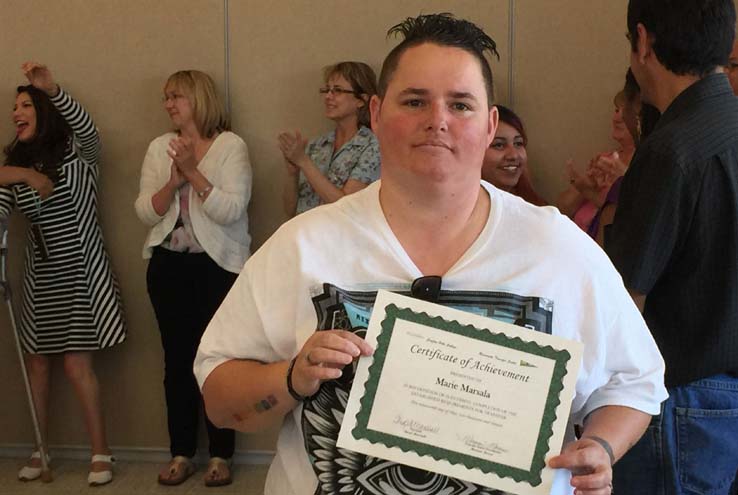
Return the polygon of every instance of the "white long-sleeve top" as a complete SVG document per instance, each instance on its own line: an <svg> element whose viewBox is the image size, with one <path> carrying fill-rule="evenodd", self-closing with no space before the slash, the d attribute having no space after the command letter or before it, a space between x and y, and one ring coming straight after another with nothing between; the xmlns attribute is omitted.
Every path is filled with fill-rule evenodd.
<svg viewBox="0 0 738 495"><path fill-rule="evenodd" d="M233 132L222 132L215 140L197 167L213 186L204 202L191 187L189 201L192 226L197 240L209 256L222 268L233 273L239 273L250 254L251 238L248 231L248 214L247 209L251 193L252 175L246 143ZM169 208L163 216L158 215L152 206L152 197L169 181L171 170L171 160L167 154L169 142L178 135L171 132L158 137L150 143L142 165L139 194L135 204L136 213L142 222L151 228L143 247L143 259L150 258L154 247L160 244L174 228L179 214L179 190L175 194Z"/></svg>

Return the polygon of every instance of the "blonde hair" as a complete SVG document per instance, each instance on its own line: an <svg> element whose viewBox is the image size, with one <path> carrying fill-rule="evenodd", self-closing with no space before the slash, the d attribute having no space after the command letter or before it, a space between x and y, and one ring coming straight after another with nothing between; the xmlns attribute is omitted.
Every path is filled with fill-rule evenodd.
<svg viewBox="0 0 738 495"><path fill-rule="evenodd" d="M230 124L221 100L215 88L215 84L210 76L202 71L194 70L184 70L173 73L167 80L164 88L175 88L182 92L189 100L193 111L193 117L197 130L203 138L211 138L217 133L230 130Z"/></svg>

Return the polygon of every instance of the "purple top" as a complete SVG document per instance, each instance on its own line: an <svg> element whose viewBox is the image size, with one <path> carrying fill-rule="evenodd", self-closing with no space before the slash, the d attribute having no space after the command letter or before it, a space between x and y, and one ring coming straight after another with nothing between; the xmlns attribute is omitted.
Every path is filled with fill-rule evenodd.
<svg viewBox="0 0 738 495"><path fill-rule="evenodd" d="M616 179L611 186L606 196L605 201L602 206L597 211L587 230L589 236L596 240L597 234L599 227L601 215L604 208L609 204L617 204L620 193L620 190L623 179L622 175Z"/></svg>

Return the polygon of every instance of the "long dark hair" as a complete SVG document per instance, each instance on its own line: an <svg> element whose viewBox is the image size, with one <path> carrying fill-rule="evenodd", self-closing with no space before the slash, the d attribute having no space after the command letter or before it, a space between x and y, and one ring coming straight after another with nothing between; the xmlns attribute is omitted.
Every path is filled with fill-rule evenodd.
<svg viewBox="0 0 738 495"><path fill-rule="evenodd" d="M31 85L17 87L17 94L26 93L31 97L36 113L36 134L30 142L21 142L16 138L4 148L5 158L4 164L26 168L40 166L39 171L54 180L58 174L58 170L62 163L73 133L72 129L50 100L47 94Z"/></svg>

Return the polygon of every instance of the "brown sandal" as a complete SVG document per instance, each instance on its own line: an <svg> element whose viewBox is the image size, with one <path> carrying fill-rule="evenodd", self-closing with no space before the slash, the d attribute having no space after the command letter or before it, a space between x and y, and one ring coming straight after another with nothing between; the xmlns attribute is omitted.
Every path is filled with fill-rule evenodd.
<svg viewBox="0 0 738 495"><path fill-rule="evenodd" d="M171 486L180 485L190 477L195 471L195 466L189 458L182 456L174 456L168 464L168 470L165 474L159 473L158 478L158 483L164 485Z"/></svg>
<svg viewBox="0 0 738 495"><path fill-rule="evenodd" d="M209 460L204 479L205 486L210 487L224 486L232 483L232 479L230 467L231 465L231 459L226 459L219 457L213 457Z"/></svg>

